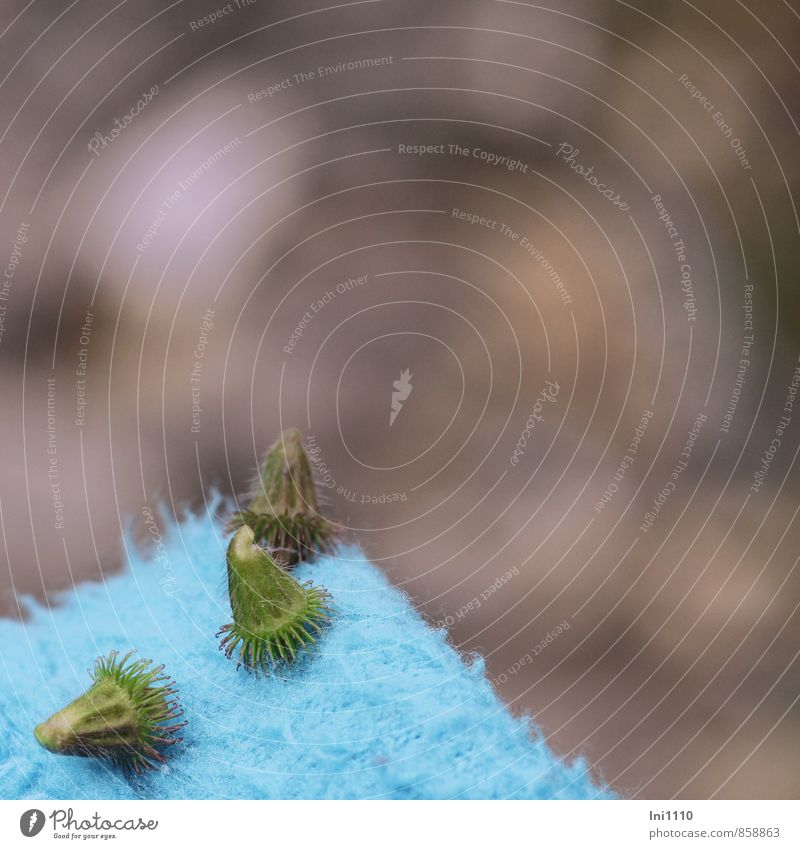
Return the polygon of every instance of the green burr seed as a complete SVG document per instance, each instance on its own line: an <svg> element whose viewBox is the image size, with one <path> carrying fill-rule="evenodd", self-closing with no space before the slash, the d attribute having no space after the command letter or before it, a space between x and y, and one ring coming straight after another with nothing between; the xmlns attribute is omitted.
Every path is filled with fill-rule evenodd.
<svg viewBox="0 0 800 849"><path fill-rule="evenodd" d="M268 673L271 666L280 661L293 661L299 650L316 642L314 635L330 617L329 594L324 588L300 583L276 563L264 549L254 543L254 531L245 525L235 533L229 545L227 555L228 588L234 622L222 627L216 636L224 635L219 648L230 658L236 653L237 667L244 666L247 671Z"/></svg>
<svg viewBox="0 0 800 849"><path fill-rule="evenodd" d="M330 553L334 550L337 534L336 528L320 514L314 477L309 459L304 448L302 435L298 429L285 430L267 453L248 508L233 515L230 524L233 529L248 525L253 529L256 541L265 545L282 565L291 568L301 560Z"/></svg>
<svg viewBox="0 0 800 849"><path fill-rule="evenodd" d="M161 750L182 741L176 734L187 722L174 722L183 712L177 699L173 681L163 673L163 665L151 668L152 660L132 660L133 650L120 659L118 651L111 651L107 657L100 657L95 661L92 686L82 695L35 728L35 737L44 748L55 753L105 759L138 773L166 760Z"/></svg>

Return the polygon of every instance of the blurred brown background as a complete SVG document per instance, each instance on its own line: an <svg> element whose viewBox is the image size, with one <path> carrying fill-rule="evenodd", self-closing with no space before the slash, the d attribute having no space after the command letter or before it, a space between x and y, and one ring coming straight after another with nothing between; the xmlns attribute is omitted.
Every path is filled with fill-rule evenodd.
<svg viewBox="0 0 800 849"><path fill-rule="evenodd" d="M16 593L42 597L122 567L120 534L128 526L146 542L142 507L201 507L213 489L241 494L261 453L283 427L298 425L312 441L330 512L431 621L447 626L455 645L485 654L489 674L513 710L530 712L560 755L583 754L621 793L646 797L796 797L798 791L797 530L800 405L792 410L798 362L797 212L800 10L791 2L492 2L214 3L94 2L35 4L5 0L0 17L2 125L0 359L2 446L3 615L17 616ZM393 385L407 368L412 388L390 427Z"/></svg>

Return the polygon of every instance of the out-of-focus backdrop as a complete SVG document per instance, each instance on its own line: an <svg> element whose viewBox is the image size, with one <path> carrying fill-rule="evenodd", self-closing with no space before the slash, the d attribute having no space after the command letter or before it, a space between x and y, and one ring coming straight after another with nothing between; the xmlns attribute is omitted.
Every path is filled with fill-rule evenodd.
<svg viewBox="0 0 800 849"><path fill-rule="evenodd" d="M18 616L20 595L43 597L123 568L122 532L157 550L160 511L204 510L212 490L241 495L262 452L285 426L299 426L306 435L330 515L464 652L481 651L495 686L514 711L530 712L559 755L583 755L620 793L643 797L792 797L798 794L798 446L798 175L800 12L795 2L588 2L357 0L353 2L35 2L4 0L0 21L0 233L0 307L2 615Z"/></svg>

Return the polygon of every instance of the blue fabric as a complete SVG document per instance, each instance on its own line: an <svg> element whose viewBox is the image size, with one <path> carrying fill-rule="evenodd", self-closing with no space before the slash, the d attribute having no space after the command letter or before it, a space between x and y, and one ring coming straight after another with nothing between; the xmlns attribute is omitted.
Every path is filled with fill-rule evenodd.
<svg viewBox="0 0 800 849"><path fill-rule="evenodd" d="M527 722L513 718L493 693L479 657L467 664L448 643L445 634L428 628L409 603L356 548L345 550L337 557L299 566L295 576L327 586L334 596L337 614L316 652L266 678L253 679L218 652L215 631L230 620L224 573L225 540L219 523L206 516L188 515L168 532L157 556L141 557L126 539L130 569L101 583L87 583L61 597L52 610L25 599L30 616L24 624L0 619L0 798L166 798L594 798L612 795L593 784L582 761L567 765L557 760ZM82 692L91 683L87 673L96 655L137 648L141 657L154 658L176 679L189 722L183 746L173 748L168 764L143 777L130 778L101 761L50 754L35 743L33 727Z"/></svg>

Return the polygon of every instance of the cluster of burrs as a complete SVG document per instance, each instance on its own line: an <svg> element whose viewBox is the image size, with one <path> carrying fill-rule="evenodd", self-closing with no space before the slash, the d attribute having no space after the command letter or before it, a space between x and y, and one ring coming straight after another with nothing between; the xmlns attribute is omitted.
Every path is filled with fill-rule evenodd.
<svg viewBox="0 0 800 849"><path fill-rule="evenodd" d="M315 483L299 431L291 430L284 432L265 456L257 490L247 510L235 513L229 524L234 532L227 551L227 579L233 622L220 628L221 650L248 671L267 673L276 663L293 661L300 651L316 643L316 636L330 618L329 593L324 588L298 582L287 570L302 560L333 551L336 539L335 528L319 514ZM187 724L176 720L183 714L172 679L163 673L164 665L152 667L152 660L133 660L134 651L120 658L117 650L95 661L92 687L35 729L36 740L50 752L106 759L138 774L165 761L164 751L183 739L176 734Z"/></svg>
<svg viewBox="0 0 800 849"><path fill-rule="evenodd" d="M218 633L222 638L220 649L248 671L267 673L272 665L281 661L291 662L302 649L316 642L315 635L330 617L329 594L324 588L300 583L287 570L302 560L332 551L336 540L335 527L319 514L315 482L299 430L284 431L265 456L254 495L248 509L234 514L230 523L235 532L227 551L227 576L233 622L222 627Z"/></svg>
<svg viewBox="0 0 800 849"><path fill-rule="evenodd" d="M177 734L187 723L177 719L183 714L173 682L163 671L163 665L152 667L152 660L133 660L133 651L120 658L116 650L97 659L92 673L93 683L87 691L36 728L34 733L39 743L51 752L106 759L138 773L164 761L163 750L183 740Z"/></svg>

